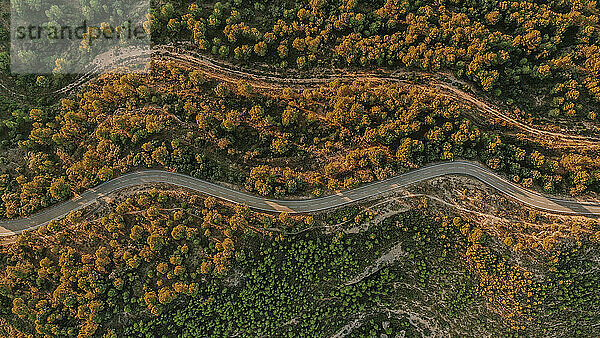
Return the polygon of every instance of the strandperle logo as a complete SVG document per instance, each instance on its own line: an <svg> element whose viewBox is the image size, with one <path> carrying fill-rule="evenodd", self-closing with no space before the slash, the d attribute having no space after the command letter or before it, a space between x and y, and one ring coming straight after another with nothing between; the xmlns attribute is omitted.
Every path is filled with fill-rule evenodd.
<svg viewBox="0 0 600 338"><path fill-rule="evenodd" d="M38 40L43 39L54 40L75 39L80 41L85 39L96 40L101 38L106 39L146 39L148 35L142 25L135 25L129 20L126 25L120 26L113 28L110 24L106 23L97 26L89 25L85 19L78 27L68 26L62 26L50 24L46 26L36 26L32 25L16 27L14 39L23 40Z"/></svg>
<svg viewBox="0 0 600 338"><path fill-rule="evenodd" d="M78 74L101 73L117 69L121 72L146 71L145 65L149 62L151 51L150 28L150 4L136 0L123 0L114 2L103 0L83 0L79 1L67 0L41 0L34 2L23 0L11 0L11 72L23 74L47 74L51 73L70 74Z"/></svg>

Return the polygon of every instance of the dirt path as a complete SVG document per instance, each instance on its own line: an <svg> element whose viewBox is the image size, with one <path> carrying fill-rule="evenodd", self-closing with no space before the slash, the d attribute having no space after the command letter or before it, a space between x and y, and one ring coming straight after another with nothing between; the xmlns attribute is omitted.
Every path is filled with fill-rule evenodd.
<svg viewBox="0 0 600 338"><path fill-rule="evenodd" d="M536 128L519 121L500 109L458 88L445 82L461 82L444 73L434 74L423 72L402 71L386 72L380 70L376 72L360 71L353 71L337 69L318 77L305 78L260 70L253 70L245 69L227 62L169 45L160 45L153 48L153 59L175 61L198 70L208 77L228 82L246 81L256 88L266 90L289 88L303 89L325 84L336 79L347 81L361 80L362 81L403 83L417 86L425 90L440 93L460 102L465 102L473 106L479 114L479 118L485 121L492 119L497 119L521 132L523 137L541 144L555 148L566 148L592 150L600 149L600 138L569 134L564 132L555 132ZM136 58L135 54L122 53L119 58L114 59L108 64L97 63L90 66L86 73L73 83L55 92L61 94L65 94L77 89L96 78L101 72L121 66L126 62ZM426 84L412 84L409 78L415 75L425 78Z"/></svg>

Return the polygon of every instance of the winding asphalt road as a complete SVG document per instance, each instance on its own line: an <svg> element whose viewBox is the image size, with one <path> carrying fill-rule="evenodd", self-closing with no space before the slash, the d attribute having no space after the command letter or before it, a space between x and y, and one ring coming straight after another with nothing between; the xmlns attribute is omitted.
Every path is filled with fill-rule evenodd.
<svg viewBox="0 0 600 338"><path fill-rule="evenodd" d="M127 174L101 184L72 199L25 218L0 221L0 236L8 236L30 230L64 217L71 212L85 207L123 188L150 183L165 183L186 188L230 202L244 204L255 210L268 212L311 213L337 208L365 199L378 196L409 185L445 175L463 175L472 177L496 189L511 198L531 207L554 213L585 215L600 215L600 202L586 202L549 197L526 189L499 176L490 170L476 163L467 161L450 161L428 165L385 180L365 185L355 189L341 192L324 197L298 200L276 200L259 197L186 175L158 170L145 170Z"/></svg>

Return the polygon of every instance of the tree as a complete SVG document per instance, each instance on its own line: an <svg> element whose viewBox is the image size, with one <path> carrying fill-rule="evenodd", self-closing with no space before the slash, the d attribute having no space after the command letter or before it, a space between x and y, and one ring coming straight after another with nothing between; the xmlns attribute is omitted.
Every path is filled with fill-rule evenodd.
<svg viewBox="0 0 600 338"><path fill-rule="evenodd" d="M223 83L220 83L215 87L214 92L215 94L220 97L225 97L229 94L229 90L227 86Z"/></svg>
<svg viewBox="0 0 600 338"><path fill-rule="evenodd" d="M276 138L272 140L271 149L274 153L279 154L284 154L288 149L288 141L284 139L280 138Z"/></svg>
<svg viewBox="0 0 600 338"><path fill-rule="evenodd" d="M64 176L57 178L52 180L49 190L52 197L56 200L62 200L66 199L71 196L71 187Z"/></svg>
<svg viewBox="0 0 600 338"><path fill-rule="evenodd" d="M152 152L152 158L157 162L163 165L166 165L169 158L169 153L165 145L159 147Z"/></svg>
<svg viewBox="0 0 600 338"><path fill-rule="evenodd" d="M134 241L138 241L142 239L144 234L144 228L141 226L136 224L136 225L133 226L130 233L130 239Z"/></svg>
<svg viewBox="0 0 600 338"><path fill-rule="evenodd" d="M261 41L254 45L254 52L258 55L262 57L263 57L266 55L267 51L267 44L263 41Z"/></svg>
<svg viewBox="0 0 600 338"><path fill-rule="evenodd" d="M283 59L287 58L288 54L288 49L287 45L283 44L280 44L278 48L277 47L278 54L281 59Z"/></svg>

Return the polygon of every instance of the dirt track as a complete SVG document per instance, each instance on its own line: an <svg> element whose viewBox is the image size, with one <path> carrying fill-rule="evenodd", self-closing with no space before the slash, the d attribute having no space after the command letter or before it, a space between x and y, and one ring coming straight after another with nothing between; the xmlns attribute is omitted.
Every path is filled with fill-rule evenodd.
<svg viewBox="0 0 600 338"><path fill-rule="evenodd" d="M286 76L279 73L256 70L250 70L200 54L169 45L160 45L153 48L153 60L163 60L174 61L201 71L206 76L227 82L246 81L254 87L259 89L308 88L327 83L333 80L338 79L345 81L352 81L356 80L378 82L389 82L411 84L418 86L424 90L433 91L440 93L460 102L465 102L474 107L479 119L484 121L499 120L518 131L519 136L552 148L561 148L582 149L587 151L600 149L600 138L590 137L550 131L534 128L511 117L500 109L456 87L450 85L444 82L458 82L447 74L434 74L422 72L410 72L398 71L385 73L360 71L336 70L332 73L317 77L306 78L291 76ZM118 67L125 62L136 58L123 53L120 59L113 60L111 64L92 65L86 73L73 83L55 92L65 94L77 89L96 78L98 74ZM413 75L417 75L426 79L426 84L414 84L407 79Z"/></svg>

